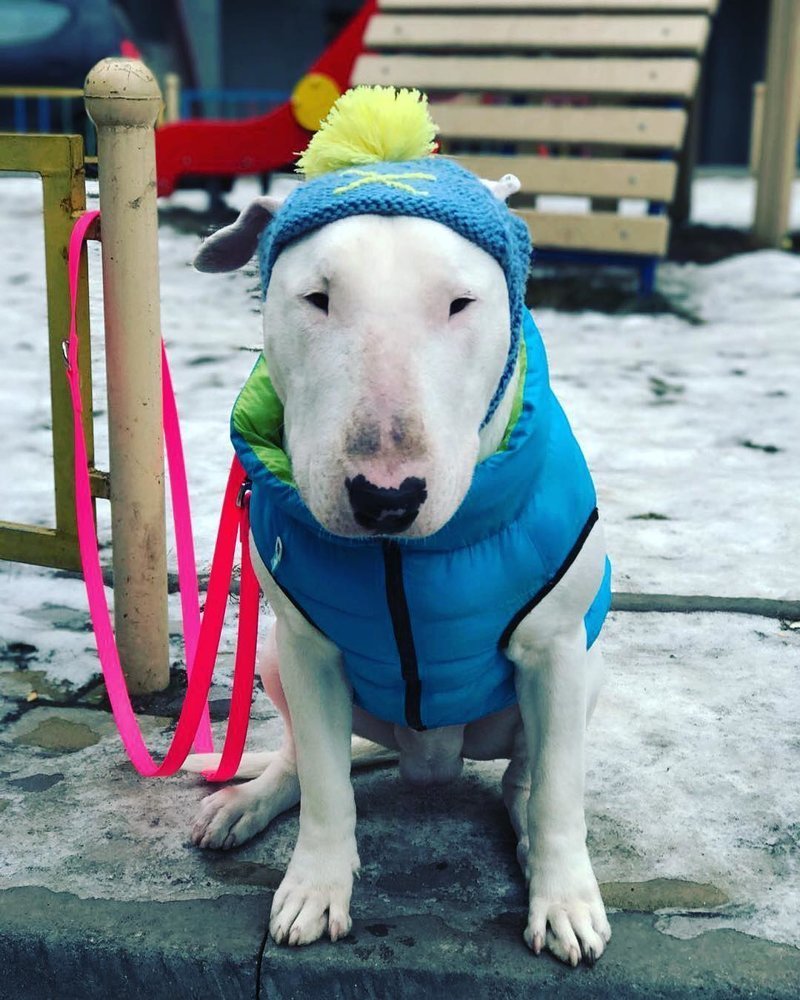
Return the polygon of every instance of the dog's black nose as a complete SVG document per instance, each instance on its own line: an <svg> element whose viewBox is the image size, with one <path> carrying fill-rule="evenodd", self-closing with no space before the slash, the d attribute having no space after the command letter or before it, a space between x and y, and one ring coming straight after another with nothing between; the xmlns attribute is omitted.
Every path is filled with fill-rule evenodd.
<svg viewBox="0 0 800 1000"><path fill-rule="evenodd" d="M398 488L384 488L371 483L364 475L360 474L352 479L347 478L345 483L356 522L359 526L382 533L398 533L408 528L414 521L422 504L427 499L426 480L416 477L406 477Z"/></svg>

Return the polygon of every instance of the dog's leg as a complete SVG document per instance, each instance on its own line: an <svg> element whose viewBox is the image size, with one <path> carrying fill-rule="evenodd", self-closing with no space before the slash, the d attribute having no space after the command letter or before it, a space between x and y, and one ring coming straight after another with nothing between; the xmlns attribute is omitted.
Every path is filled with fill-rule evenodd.
<svg viewBox="0 0 800 1000"><path fill-rule="evenodd" d="M526 874L530 884L529 918L525 933L525 941L538 954L545 945L564 961L576 966L582 956L592 964L602 953L611 933L586 846L586 828L584 812L584 734L587 712L585 631L577 627L572 634L560 636L541 648L528 650L535 655L517 658L517 686L531 765L531 788L526 816L530 841Z"/></svg>
<svg viewBox="0 0 800 1000"><path fill-rule="evenodd" d="M524 874L528 872L529 839L527 815L531 784L530 769L525 731L520 723L511 739L510 760L502 779L502 787L503 799L518 841L517 850L517 857ZM587 653L589 668L589 695L587 707L587 724L591 716L596 704L603 678L603 663L598 640Z"/></svg>
<svg viewBox="0 0 800 1000"><path fill-rule="evenodd" d="M591 964L602 954L611 932L586 846L586 827L584 811L584 733L599 679L589 672L601 662L587 654L583 616L602 578L604 555L602 535L593 531L564 580L527 616L514 633L508 652L516 667L516 683L531 775L531 788L527 810L529 845L526 874L529 880L529 913L524 939L537 955L545 946L564 961L576 966L582 957Z"/></svg>
<svg viewBox="0 0 800 1000"><path fill-rule="evenodd" d="M290 715L280 677L274 628L269 636L259 663L259 673L266 693L282 717L284 729L282 745L278 751L245 754L237 776L255 778L240 785L227 786L207 796L202 803L191 832L191 840L197 847L227 850L241 845L265 829L275 817L292 808L301 800ZM398 755L391 725L371 718L361 711L355 713L366 738L354 735L351 744L351 767L355 769L396 762ZM196 773L218 766L221 754L192 754L183 769ZM374 742L376 737L388 743L388 747Z"/></svg>
<svg viewBox="0 0 800 1000"><path fill-rule="evenodd" d="M300 788L298 780L291 720L280 680L274 627L259 664L259 672L266 692L282 716L284 725L283 743L280 749L269 755L257 755L266 761L263 773L254 779L239 785L228 786L206 797L203 801L191 833L192 842L202 848L228 849L242 844L264 829L278 815L296 805L300 799Z"/></svg>
<svg viewBox="0 0 800 1000"><path fill-rule="evenodd" d="M339 651L300 615L269 577L261 579L265 592L277 616L276 635L281 679L292 723L301 795L299 836L285 876L273 899L269 930L276 943L307 944L319 938L326 930L333 941L348 934L351 924L349 909L354 874L360 865L355 838L355 802L349 777L351 760L352 695Z"/></svg>
<svg viewBox="0 0 800 1000"><path fill-rule="evenodd" d="M529 849L529 838L527 814L531 783L528 753L524 728L520 725L514 738L511 758L502 778L502 794L517 841L517 859L524 873L527 872Z"/></svg>

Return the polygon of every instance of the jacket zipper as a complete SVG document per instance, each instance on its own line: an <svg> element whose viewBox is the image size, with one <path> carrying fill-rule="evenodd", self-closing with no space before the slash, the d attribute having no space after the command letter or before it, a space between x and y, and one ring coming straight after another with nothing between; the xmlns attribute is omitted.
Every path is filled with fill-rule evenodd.
<svg viewBox="0 0 800 1000"><path fill-rule="evenodd" d="M405 592L403 576L401 547L396 541L383 540L383 551L387 601L392 622L394 635L399 654L402 676L405 686L405 715L408 726L416 730L425 730L421 718L421 685L408 605Z"/></svg>

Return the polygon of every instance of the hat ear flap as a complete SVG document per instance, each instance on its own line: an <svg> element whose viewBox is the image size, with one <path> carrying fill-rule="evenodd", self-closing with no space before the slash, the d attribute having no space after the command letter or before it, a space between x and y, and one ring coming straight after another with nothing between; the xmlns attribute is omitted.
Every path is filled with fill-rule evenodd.
<svg viewBox="0 0 800 1000"><path fill-rule="evenodd" d="M204 241L194 260L194 267L201 272L215 273L235 270L247 263L255 253L260 235L282 204L282 200L271 196L264 196L256 199L242 211L234 223L217 231Z"/></svg>
<svg viewBox="0 0 800 1000"><path fill-rule="evenodd" d="M481 178L481 183L488 188L495 197L501 201L505 201L512 195L517 193L521 188L521 183L515 175L509 173L505 175L498 181L492 181Z"/></svg>

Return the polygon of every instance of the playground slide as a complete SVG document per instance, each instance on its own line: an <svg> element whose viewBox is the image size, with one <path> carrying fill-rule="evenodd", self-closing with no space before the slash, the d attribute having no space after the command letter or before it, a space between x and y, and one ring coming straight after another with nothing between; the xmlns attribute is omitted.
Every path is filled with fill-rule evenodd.
<svg viewBox="0 0 800 1000"><path fill-rule="evenodd" d="M295 87L291 99L267 114L237 121L217 120L189 120L165 124L156 131L156 153L159 196L168 196L174 191L181 178L203 176L229 177L244 174L266 173L291 164L302 151L337 97L347 89L356 57L360 54L366 26L375 9L375 0L368 0L353 20L326 50Z"/></svg>

